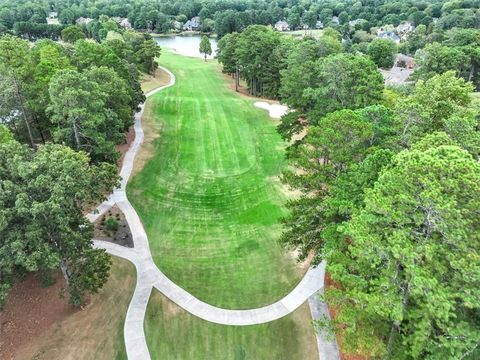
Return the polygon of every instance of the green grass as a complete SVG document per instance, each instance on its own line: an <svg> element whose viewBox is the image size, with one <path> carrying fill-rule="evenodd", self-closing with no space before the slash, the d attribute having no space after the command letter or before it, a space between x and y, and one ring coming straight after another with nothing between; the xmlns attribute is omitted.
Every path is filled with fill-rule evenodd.
<svg viewBox="0 0 480 360"><path fill-rule="evenodd" d="M164 52L159 62L174 72L177 78L177 85L158 93L148 101L152 108L154 121L160 122L160 136L153 142L151 158L129 184L128 195L145 225L154 259L159 268L175 282L202 300L214 305L227 308L249 308L269 304L286 295L298 282L302 273L293 260L288 258L277 241L282 229L277 221L286 213L283 207L286 200L278 185L278 176L284 166L284 144L276 131L274 124L265 111L255 108L252 100L241 96L231 90L217 64Z"/></svg>
<svg viewBox="0 0 480 360"><path fill-rule="evenodd" d="M155 291L150 300L145 321L145 328L148 346L153 359L193 359L197 360L224 359L252 359L256 360L271 359L308 360L318 359L318 352L313 328L308 321L309 313L308 304L304 305L288 316L276 321L261 325L242 327L226 326L210 323L189 314Z"/></svg>
<svg viewBox="0 0 480 360"><path fill-rule="evenodd" d="M306 30L308 31L306 33L305 30L295 30L283 32L283 34L286 34L298 37L310 36L317 39L321 37L323 34L323 30L321 29L314 29L310 30Z"/></svg>

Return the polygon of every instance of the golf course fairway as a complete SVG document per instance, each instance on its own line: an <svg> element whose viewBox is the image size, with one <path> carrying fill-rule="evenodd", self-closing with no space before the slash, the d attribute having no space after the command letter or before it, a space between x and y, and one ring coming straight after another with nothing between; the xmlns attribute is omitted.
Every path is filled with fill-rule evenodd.
<svg viewBox="0 0 480 360"><path fill-rule="evenodd" d="M286 213L283 206L287 200L279 185L278 177L285 165L283 143L266 111L253 107L254 100L235 93L229 86L216 61L207 62L162 51L160 63L176 75L176 85L158 93L148 100L145 120L146 130L155 128L159 135L149 146L150 154L142 169L133 177L127 189L129 198L144 224L155 263L173 281L199 299L219 307L234 309L248 309L273 303L287 294L299 281L304 272L277 242L282 230L278 220ZM147 121L154 122L154 126L148 126Z"/></svg>

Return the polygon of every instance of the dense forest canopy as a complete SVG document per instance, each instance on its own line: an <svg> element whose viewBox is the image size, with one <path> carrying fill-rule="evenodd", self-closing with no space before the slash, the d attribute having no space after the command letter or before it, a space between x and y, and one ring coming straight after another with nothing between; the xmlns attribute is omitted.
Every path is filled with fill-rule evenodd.
<svg viewBox="0 0 480 360"><path fill-rule="evenodd" d="M305 0L301 1L287 0L232 0L228 1L208 0L199 1L149 0L114 0L110 1L70 0L56 1L34 0L0 0L0 31L15 29L15 23L28 22L40 28L45 29L48 17L54 12L61 25L74 24L76 20L82 17L98 20L101 15L112 17L127 18L134 28L159 32L165 32L175 29L175 22L183 23L194 16L200 16L201 30L207 32L213 31L222 34L241 30L251 24L269 25L285 18L293 28L306 24L313 25L318 19L326 25L334 25L340 28L347 25L350 20L362 19L354 26L364 30L388 24L397 25L404 21L410 21L416 26L422 24L426 26L434 25L445 30L454 27L478 27L480 22L479 4L480 0L427 0L423 1L367 0L362 1L354 0ZM332 17L337 17L339 22L332 21Z"/></svg>

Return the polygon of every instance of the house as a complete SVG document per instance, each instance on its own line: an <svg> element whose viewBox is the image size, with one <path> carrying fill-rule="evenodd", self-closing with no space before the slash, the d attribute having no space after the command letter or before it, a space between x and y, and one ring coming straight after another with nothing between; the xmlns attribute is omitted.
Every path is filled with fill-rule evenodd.
<svg viewBox="0 0 480 360"><path fill-rule="evenodd" d="M372 28L371 30L372 34L376 33L378 35L382 34L380 33L391 32L395 32L396 30L396 29L393 25L389 24L382 26L378 28Z"/></svg>
<svg viewBox="0 0 480 360"><path fill-rule="evenodd" d="M183 26L183 30L188 31L196 31L200 30L200 20L199 16L196 16L186 22Z"/></svg>
<svg viewBox="0 0 480 360"><path fill-rule="evenodd" d="M394 66L402 68L410 69L414 69L415 67L415 59L412 57L399 53L396 57Z"/></svg>
<svg viewBox="0 0 480 360"><path fill-rule="evenodd" d="M409 22L405 23L403 23L397 26L396 28L396 32L400 35L405 35L409 33L414 31L415 28L413 24Z"/></svg>
<svg viewBox="0 0 480 360"><path fill-rule="evenodd" d="M322 21L318 20L316 23L315 28L318 29L323 29L324 25Z"/></svg>
<svg viewBox="0 0 480 360"><path fill-rule="evenodd" d="M128 18L123 18L125 19L122 19L119 23L120 26L126 29L131 29L132 27L131 23L129 22Z"/></svg>
<svg viewBox="0 0 480 360"><path fill-rule="evenodd" d="M361 19L357 19L349 21L349 26L353 27L358 24L363 20Z"/></svg>
<svg viewBox="0 0 480 360"><path fill-rule="evenodd" d="M334 24L339 25L340 23L338 16L333 16L331 22Z"/></svg>
<svg viewBox="0 0 480 360"><path fill-rule="evenodd" d="M401 39L400 38L395 32L391 31L386 31L388 32L380 32L377 37L383 39L387 39L392 41L396 43L397 44L399 44Z"/></svg>
<svg viewBox="0 0 480 360"><path fill-rule="evenodd" d="M76 22L77 25L86 25L95 19L90 18L87 18L81 17L77 19Z"/></svg>
<svg viewBox="0 0 480 360"><path fill-rule="evenodd" d="M288 22L287 22L283 20L279 20L281 21L277 21L274 26L276 30L281 31L287 31L289 30L289 26Z"/></svg>
<svg viewBox="0 0 480 360"><path fill-rule="evenodd" d="M48 13L50 14L48 15L49 19L56 19L58 17L58 13L53 11Z"/></svg>

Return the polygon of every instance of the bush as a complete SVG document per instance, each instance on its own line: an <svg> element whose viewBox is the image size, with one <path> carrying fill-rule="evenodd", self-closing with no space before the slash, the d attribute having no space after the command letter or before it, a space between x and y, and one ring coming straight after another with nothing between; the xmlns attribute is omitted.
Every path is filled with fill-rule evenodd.
<svg viewBox="0 0 480 360"><path fill-rule="evenodd" d="M105 223L107 231L117 231L119 226L119 224L117 220L115 218L111 217L112 218L108 218Z"/></svg>

